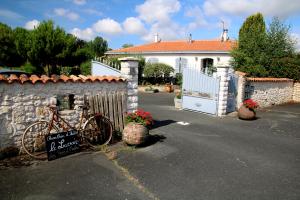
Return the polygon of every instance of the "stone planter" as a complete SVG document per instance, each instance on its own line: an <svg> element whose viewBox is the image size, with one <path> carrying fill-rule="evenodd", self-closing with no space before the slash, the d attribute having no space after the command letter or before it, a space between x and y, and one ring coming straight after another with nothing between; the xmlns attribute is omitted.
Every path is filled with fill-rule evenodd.
<svg viewBox="0 0 300 200"><path fill-rule="evenodd" d="M176 109L182 109L182 99L179 99L175 97L174 100L174 104Z"/></svg>
<svg viewBox="0 0 300 200"><path fill-rule="evenodd" d="M123 141L130 145L138 145L144 143L149 135L149 131L144 125L131 122L126 125L123 131L122 136Z"/></svg>
<svg viewBox="0 0 300 200"><path fill-rule="evenodd" d="M166 84L165 87L165 92L166 92L170 93L174 91L174 89L172 85L170 84Z"/></svg>
<svg viewBox="0 0 300 200"><path fill-rule="evenodd" d="M252 120L256 118L256 114L255 111L251 110L243 105L239 108L238 112L238 116L240 119L247 120Z"/></svg>

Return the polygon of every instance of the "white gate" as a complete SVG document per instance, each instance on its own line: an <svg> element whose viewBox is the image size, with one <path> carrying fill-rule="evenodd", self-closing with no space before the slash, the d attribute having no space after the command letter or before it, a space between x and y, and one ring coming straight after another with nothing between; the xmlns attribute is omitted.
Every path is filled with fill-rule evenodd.
<svg viewBox="0 0 300 200"><path fill-rule="evenodd" d="M183 109L202 112L210 114L217 115L218 102L219 86L220 82L219 78L215 78L201 72L200 68L194 67L188 67L183 69L183 81L182 92L183 90L182 99L182 105Z"/></svg>
<svg viewBox="0 0 300 200"><path fill-rule="evenodd" d="M227 106L226 112L228 113L236 111L237 105L236 96L237 98L238 76L232 73L230 75L229 73L228 89Z"/></svg>

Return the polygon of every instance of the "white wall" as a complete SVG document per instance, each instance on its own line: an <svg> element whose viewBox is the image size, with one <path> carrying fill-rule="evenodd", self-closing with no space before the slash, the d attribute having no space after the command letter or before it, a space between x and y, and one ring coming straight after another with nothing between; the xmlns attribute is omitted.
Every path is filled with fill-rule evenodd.
<svg viewBox="0 0 300 200"><path fill-rule="evenodd" d="M102 63L96 61L92 61L92 69L91 69L93 77L94 76L121 76L121 72L118 70Z"/></svg>
<svg viewBox="0 0 300 200"><path fill-rule="evenodd" d="M195 65L200 67L198 68L202 67L202 59L207 58L212 58L214 61L214 66L230 66L230 62L231 56L228 54L220 54L222 53L216 54L213 53L209 54L172 54L168 55L154 54L143 54L144 59L145 57L146 62L151 58L157 58L159 63L160 62L167 64L171 66L175 69L176 65L176 59L180 57L183 58L187 59L188 62L187 65Z"/></svg>

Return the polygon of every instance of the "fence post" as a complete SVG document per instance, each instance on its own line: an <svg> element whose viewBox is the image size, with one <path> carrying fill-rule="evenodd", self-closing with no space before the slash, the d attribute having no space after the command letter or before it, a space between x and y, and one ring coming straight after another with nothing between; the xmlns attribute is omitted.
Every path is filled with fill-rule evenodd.
<svg viewBox="0 0 300 200"><path fill-rule="evenodd" d="M220 79L219 97L218 106L218 116L222 116L226 115L227 104L228 94L228 81L229 83L228 77L228 73L229 67L227 66L218 66L217 69L217 77L221 78Z"/></svg>
<svg viewBox="0 0 300 200"><path fill-rule="evenodd" d="M126 57L118 59L121 61L121 75L127 79L127 112L132 112L137 110L138 106L138 61L140 61L136 58L130 57Z"/></svg>

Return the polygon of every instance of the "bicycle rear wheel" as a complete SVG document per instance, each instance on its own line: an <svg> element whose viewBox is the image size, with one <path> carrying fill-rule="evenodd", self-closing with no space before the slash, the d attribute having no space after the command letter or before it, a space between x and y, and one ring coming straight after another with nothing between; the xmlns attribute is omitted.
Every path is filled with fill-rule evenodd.
<svg viewBox="0 0 300 200"><path fill-rule="evenodd" d="M100 145L105 145L109 143L112 137L113 127L112 129L112 124L109 119L103 116L98 115L100 116L95 115L88 119L85 123L83 127L82 135L87 143L92 147L96 147Z"/></svg>
<svg viewBox="0 0 300 200"><path fill-rule="evenodd" d="M45 140L45 136L52 133L57 133L59 130L54 124L51 130L49 130L49 123L50 122L42 120L44 121L39 121L34 123L27 127L23 134L22 139L22 147L25 152L32 157L36 159L46 159L47 157Z"/></svg>

